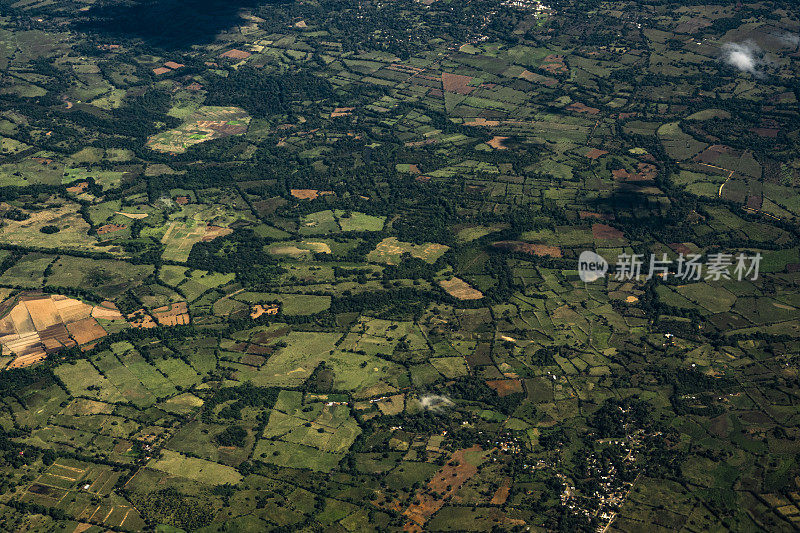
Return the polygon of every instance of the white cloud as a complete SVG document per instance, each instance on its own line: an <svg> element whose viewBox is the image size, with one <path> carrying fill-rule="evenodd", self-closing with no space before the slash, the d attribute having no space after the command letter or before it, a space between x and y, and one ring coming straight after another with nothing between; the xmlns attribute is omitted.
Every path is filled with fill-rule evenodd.
<svg viewBox="0 0 800 533"><path fill-rule="evenodd" d="M723 60L730 65L742 72L745 72L755 76L759 76L761 72L757 69L762 62L761 57L761 50L756 44L748 41L743 43L727 43L722 46Z"/></svg>
<svg viewBox="0 0 800 533"><path fill-rule="evenodd" d="M428 410L437 411L453 406L455 402L444 396L432 394L420 396L419 401L423 407Z"/></svg>

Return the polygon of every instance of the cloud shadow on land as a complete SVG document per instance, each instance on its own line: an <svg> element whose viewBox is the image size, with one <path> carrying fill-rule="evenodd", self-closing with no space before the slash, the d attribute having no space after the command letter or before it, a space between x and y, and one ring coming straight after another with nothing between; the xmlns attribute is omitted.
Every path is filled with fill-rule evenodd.
<svg viewBox="0 0 800 533"><path fill-rule="evenodd" d="M92 8L73 23L73 30L94 33L110 37L142 39L151 46L169 50L185 49L196 44L205 44L214 40L217 34L229 28L242 24L243 20L240 16L240 9L254 8L260 5L288 3L292 0L158 0L105 3Z"/></svg>
<svg viewBox="0 0 800 533"><path fill-rule="evenodd" d="M634 218L633 213L634 211L647 208L649 204L647 195L641 192L640 186L629 184L623 184L608 195L591 199L586 203L593 209L602 213L612 213L629 218Z"/></svg>

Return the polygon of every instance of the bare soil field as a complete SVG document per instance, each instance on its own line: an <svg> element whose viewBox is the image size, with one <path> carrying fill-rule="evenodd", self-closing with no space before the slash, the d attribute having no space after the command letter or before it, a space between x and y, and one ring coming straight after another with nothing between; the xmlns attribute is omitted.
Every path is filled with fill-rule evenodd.
<svg viewBox="0 0 800 533"><path fill-rule="evenodd" d="M491 147L498 150L505 150L508 148L502 143L509 138L508 137L500 136L495 136L490 140L486 143Z"/></svg>
<svg viewBox="0 0 800 533"><path fill-rule="evenodd" d="M501 380L487 380L485 384L497 392L498 396L503 397L515 393L522 393L523 391L522 382L517 379L505 379Z"/></svg>
<svg viewBox="0 0 800 533"><path fill-rule="evenodd" d="M540 244L536 244L520 241L501 241L493 244L494 247L516 251L517 252L540 256L548 256L558 258L562 257L562 251L559 247L555 246Z"/></svg>
<svg viewBox="0 0 800 533"><path fill-rule="evenodd" d="M322 195L333 194L333 191L322 191L315 189L291 189L290 194L294 197L298 199L307 200L313 200L317 198Z"/></svg>
<svg viewBox="0 0 800 533"><path fill-rule="evenodd" d="M65 347L87 344L105 336L106 332L96 319L96 315L113 320L122 318L118 311L104 306L93 306L72 298L60 295L46 295L34 293L24 293L13 299L7 301L6 308L12 306L0 321L0 342L5 350L17 356L10 366L15 367L27 366L44 358L47 354Z"/></svg>
<svg viewBox="0 0 800 533"><path fill-rule="evenodd" d="M418 503L412 503L404 513L410 520L403 529L407 531L418 531L420 527L424 527L425 523L456 493L461 486L477 473L477 466L467 461L465 457L468 452L478 452L482 449L476 445L471 448L454 452L450 461L430 480L425 489L418 490L417 497ZM440 497L433 497L434 491Z"/></svg>
<svg viewBox="0 0 800 533"><path fill-rule="evenodd" d="M595 239L600 240L610 240L623 239L624 237L623 232L609 225L598 223L592 225L592 234Z"/></svg>
<svg viewBox="0 0 800 533"><path fill-rule="evenodd" d="M467 95L473 91L475 87L468 85L472 81L472 77L442 72L442 80L443 90L447 92L464 95Z"/></svg>
<svg viewBox="0 0 800 533"><path fill-rule="evenodd" d="M450 280L443 280L439 282L440 286L450 295L460 300L476 300L482 298L483 294L478 290L473 288L467 283L459 278L455 277Z"/></svg>
<svg viewBox="0 0 800 533"><path fill-rule="evenodd" d="M152 310L152 313L158 324L166 326L182 325L186 325L190 323L190 317L188 313L188 307L186 302L179 302L160 307Z"/></svg>

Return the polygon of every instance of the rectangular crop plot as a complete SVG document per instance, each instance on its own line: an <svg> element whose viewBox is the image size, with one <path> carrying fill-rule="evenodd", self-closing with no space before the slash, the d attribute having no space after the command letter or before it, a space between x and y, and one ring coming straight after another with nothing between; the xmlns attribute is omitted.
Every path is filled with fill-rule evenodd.
<svg viewBox="0 0 800 533"><path fill-rule="evenodd" d="M154 394L156 398L161 398L175 394L177 391L173 383L169 380L154 367L145 361L139 353L134 351L129 351L124 356L120 356L120 358L127 368L135 375L136 375L143 385Z"/></svg>
<svg viewBox="0 0 800 533"><path fill-rule="evenodd" d="M72 395L88 397L97 400L115 403L125 400L112 383L102 375L86 360L76 360L76 361L64 364L54 369L54 373L63 381Z"/></svg>
<svg viewBox="0 0 800 533"><path fill-rule="evenodd" d="M139 379L130 369L125 366L110 352L104 352L96 362L97 366L108 378L125 397L140 407L146 407L155 403L155 398L151 392L143 385Z"/></svg>
<svg viewBox="0 0 800 533"><path fill-rule="evenodd" d="M257 459L274 465L295 468L308 468L315 471L328 472L337 466L344 455L325 452L313 447L279 441L260 440L256 446L253 457Z"/></svg>
<svg viewBox="0 0 800 533"><path fill-rule="evenodd" d="M341 335L337 333L309 332L293 332L284 338L287 346L271 357L259 371L256 381L260 384L268 385L298 385L306 379L321 361L327 357Z"/></svg>
<svg viewBox="0 0 800 533"><path fill-rule="evenodd" d="M168 376L170 381L176 385L186 388L191 386L199 382L201 378L198 374L196 370L179 359L171 358L173 359L159 359L155 363L159 370Z"/></svg>
<svg viewBox="0 0 800 533"><path fill-rule="evenodd" d="M229 483L236 484L241 480L241 476L236 469L210 461L185 456L177 452L165 449L161 451L161 457L148 462L148 467L168 473L175 476L184 477L207 484L214 485Z"/></svg>

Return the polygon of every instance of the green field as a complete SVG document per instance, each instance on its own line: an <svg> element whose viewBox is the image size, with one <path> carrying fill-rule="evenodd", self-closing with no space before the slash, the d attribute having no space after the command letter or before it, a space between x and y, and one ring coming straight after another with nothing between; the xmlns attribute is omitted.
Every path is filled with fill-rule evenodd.
<svg viewBox="0 0 800 533"><path fill-rule="evenodd" d="M148 465L149 468L162 471L176 476L187 477L205 484L218 485L228 483L235 484L241 480L241 475L233 468L209 461L190 457L168 450L162 450L160 458L152 460Z"/></svg>
<svg viewBox="0 0 800 533"><path fill-rule="evenodd" d="M3 7L0 20L0 397L0 530L47 532L373 532L450 531L791 532L800 527L800 109L797 2L481 2L283 3L196 5L178 11L162 2L19 1ZM582 276L590 250L609 263L605 274L592 281ZM682 277L678 261L696 253L704 267L698 278ZM716 253L732 257L729 275L715 280L709 267ZM740 280L735 266L738 255L761 258L758 269ZM620 275L629 256L641 258L640 276ZM669 261L670 271L650 276L650 257Z"/></svg>

